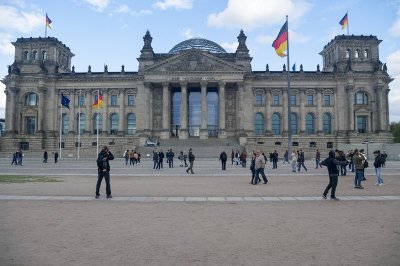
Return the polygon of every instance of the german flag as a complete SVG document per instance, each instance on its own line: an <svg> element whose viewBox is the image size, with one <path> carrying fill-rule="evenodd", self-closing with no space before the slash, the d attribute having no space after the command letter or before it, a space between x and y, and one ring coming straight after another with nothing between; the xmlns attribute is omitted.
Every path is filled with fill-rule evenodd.
<svg viewBox="0 0 400 266"><path fill-rule="evenodd" d="M101 92L99 92L99 96L97 100L96 99L92 105L92 108L102 108L104 105L103 97Z"/></svg>
<svg viewBox="0 0 400 266"><path fill-rule="evenodd" d="M283 53L286 49L287 51L288 39L288 35L287 22L285 22L285 23L282 27L277 37L274 41L272 45L274 48L278 56L279 55L280 57L284 57L287 55Z"/></svg>
<svg viewBox="0 0 400 266"><path fill-rule="evenodd" d="M348 22L348 14L346 13L344 17L343 17L339 23L342 27L342 30L347 26Z"/></svg>
<svg viewBox="0 0 400 266"><path fill-rule="evenodd" d="M46 12L46 27L47 27L51 29L51 25L52 21L51 20L48 16Z"/></svg>

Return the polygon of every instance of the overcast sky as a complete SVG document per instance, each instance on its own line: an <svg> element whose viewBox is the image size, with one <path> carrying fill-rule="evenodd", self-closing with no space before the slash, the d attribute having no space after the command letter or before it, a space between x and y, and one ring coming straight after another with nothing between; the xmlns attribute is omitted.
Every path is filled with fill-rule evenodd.
<svg viewBox="0 0 400 266"><path fill-rule="evenodd" d="M339 22L348 10L350 35L374 35L383 40L380 46L380 60L388 65L388 73L396 80L390 84L390 122L400 122L400 0L219 0L38 0L0 0L0 79L7 75L7 65L13 64L14 48L11 43L20 37L43 37L45 33L45 17L46 11L52 22L52 29L48 29L48 36L55 37L70 48L75 55L72 60L76 72L86 72L89 64L94 72L103 70L104 64L108 65L108 71L120 71L121 65L125 65L125 71L136 71L145 33L148 29L153 37L152 47L156 53L166 53L179 42L194 37L202 37L218 43L229 52L234 52L238 46L237 37L242 28L247 36L247 45L253 58L252 64L253 70L265 70L265 65L269 64L270 70L281 70L287 59L278 57L271 45L285 20L285 16L289 14L290 60L298 66L302 63L306 71L316 70L317 63L322 66L322 59L319 53L327 43L337 35L346 34L346 30L342 30ZM5 94L0 92L0 118L5 116ZM0 83L0 90L4 91L5 86Z"/></svg>

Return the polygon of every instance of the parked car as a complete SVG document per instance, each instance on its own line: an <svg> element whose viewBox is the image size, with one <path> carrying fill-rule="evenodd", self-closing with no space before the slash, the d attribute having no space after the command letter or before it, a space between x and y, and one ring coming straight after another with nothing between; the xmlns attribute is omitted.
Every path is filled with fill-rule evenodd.
<svg viewBox="0 0 400 266"><path fill-rule="evenodd" d="M145 146L150 147L155 147L160 145L160 142L157 140L153 140L149 139L147 140L146 141Z"/></svg>

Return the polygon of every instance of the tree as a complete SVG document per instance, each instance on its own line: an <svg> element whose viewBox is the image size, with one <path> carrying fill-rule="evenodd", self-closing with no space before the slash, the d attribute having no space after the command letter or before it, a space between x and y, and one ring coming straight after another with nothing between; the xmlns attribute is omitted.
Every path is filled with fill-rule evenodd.
<svg viewBox="0 0 400 266"><path fill-rule="evenodd" d="M397 122L392 122L390 126L390 130L394 137L394 142L396 143L400 143L400 122L396 123Z"/></svg>

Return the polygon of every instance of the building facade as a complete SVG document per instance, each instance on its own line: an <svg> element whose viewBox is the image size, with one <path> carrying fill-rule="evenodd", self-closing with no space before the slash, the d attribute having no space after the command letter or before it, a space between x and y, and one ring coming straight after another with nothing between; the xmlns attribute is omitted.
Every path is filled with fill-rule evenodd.
<svg viewBox="0 0 400 266"><path fill-rule="evenodd" d="M73 151L78 145L90 149L97 145L97 131L100 143L121 147L141 145L148 138L168 139L173 138L185 139L238 138L243 146L261 144L273 148L286 147L288 132L288 102L291 104L291 129L294 147L328 149L342 143L354 143L366 141L385 143L394 142L389 130L389 109L388 98L390 78L385 65L379 60L379 40L374 36L337 36L325 46L320 54L323 59L322 70L318 65L315 71L304 71L301 65L299 71L291 72L291 94L288 98L287 71L286 65L281 71L270 71L268 65L261 71L253 71L245 34L241 31L238 37L238 46L235 53L228 53L219 45L206 39L196 38L179 43L167 53L154 53L152 46L152 37L148 31L143 38L144 44L139 57L139 68L136 72L125 71L124 66L117 72L109 72L106 65L103 72L92 72L90 65L87 72L76 72L70 61L74 55L69 48L55 38L19 38L15 43L15 62L8 67L8 74L2 81L6 86L6 123L0 149L6 151L20 148L38 151L55 149L59 146L60 134L62 147ZM101 93L105 105L99 109L91 107ZM61 108L61 94L70 99L70 109Z"/></svg>

